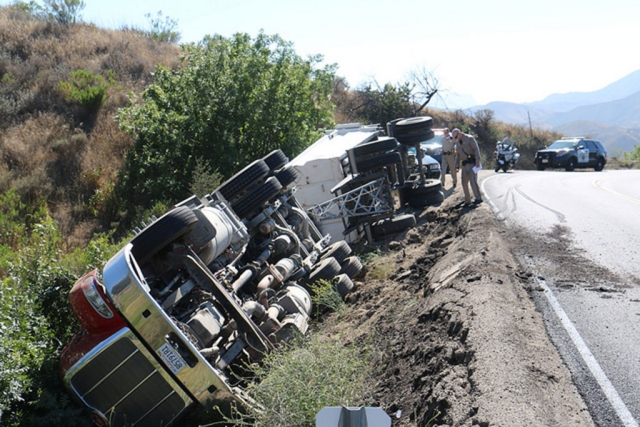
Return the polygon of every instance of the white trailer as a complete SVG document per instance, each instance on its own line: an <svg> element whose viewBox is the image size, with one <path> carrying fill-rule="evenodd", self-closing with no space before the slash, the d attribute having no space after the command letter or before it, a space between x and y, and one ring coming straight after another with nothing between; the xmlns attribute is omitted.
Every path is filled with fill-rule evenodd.
<svg viewBox="0 0 640 427"><path fill-rule="evenodd" d="M347 151L360 144L374 140L383 133L379 126L371 125L362 125L358 123L338 125L335 129L326 131L324 136L315 142L299 155L289 162L289 166L294 167L298 176L294 184L297 188L296 198L303 208L310 209L317 205L324 203L337 196L330 191L349 175L351 171ZM317 224L322 234L330 234L333 241L345 240L353 243L360 236L354 231L344 236L345 222L342 217L320 219Z"/></svg>

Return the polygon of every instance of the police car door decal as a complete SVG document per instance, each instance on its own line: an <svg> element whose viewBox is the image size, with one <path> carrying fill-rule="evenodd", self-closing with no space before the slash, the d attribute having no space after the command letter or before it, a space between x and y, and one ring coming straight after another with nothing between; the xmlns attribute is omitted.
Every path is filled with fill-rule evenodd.
<svg viewBox="0 0 640 427"><path fill-rule="evenodd" d="M577 150L578 158L578 163L587 163L589 159L589 152L587 148L583 147L582 149Z"/></svg>

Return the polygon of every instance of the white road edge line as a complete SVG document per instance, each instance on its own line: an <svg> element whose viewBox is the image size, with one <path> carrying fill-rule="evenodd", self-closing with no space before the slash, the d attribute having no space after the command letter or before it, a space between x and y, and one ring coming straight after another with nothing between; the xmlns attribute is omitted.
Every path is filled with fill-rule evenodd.
<svg viewBox="0 0 640 427"><path fill-rule="evenodd" d="M545 281L538 278L534 270L534 277L539 286L543 288L545 296L556 314L560 320L562 325L568 334L597 382L625 427L638 427L638 423L628 409L623 401L582 338L577 330Z"/></svg>
<svg viewBox="0 0 640 427"><path fill-rule="evenodd" d="M494 213L495 216L501 221L506 221L506 218L496 205L495 205L491 199L489 199L485 190L485 182L490 179L495 177L499 175L492 175L482 179L480 184L481 190L484 200L490 207Z"/></svg>
<svg viewBox="0 0 640 427"><path fill-rule="evenodd" d="M544 294L560 321L565 330L573 342L582 358L606 396L617 415L620 419L625 427L639 427L638 423L630 412L612 384L604 372L584 341L553 293L544 280L540 279L533 265L529 264L533 270L535 280L539 286L543 288ZM482 181L482 192L491 208L499 219L502 215L497 206L489 200L484 189L484 183L486 179Z"/></svg>

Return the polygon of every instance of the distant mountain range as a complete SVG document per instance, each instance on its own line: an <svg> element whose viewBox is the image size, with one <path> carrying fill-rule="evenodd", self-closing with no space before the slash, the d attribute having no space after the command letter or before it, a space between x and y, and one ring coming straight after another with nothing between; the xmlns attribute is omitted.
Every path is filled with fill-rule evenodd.
<svg viewBox="0 0 640 427"><path fill-rule="evenodd" d="M574 92L562 94L553 94L540 101L520 104L505 102L492 102L485 105L470 107L472 112L484 109L489 109L494 111L496 121L527 126L531 123L534 127L558 131L568 136L573 135L588 136L602 141L611 156L619 156L624 152L630 152L635 145L640 145L640 69L599 90L591 92Z"/></svg>

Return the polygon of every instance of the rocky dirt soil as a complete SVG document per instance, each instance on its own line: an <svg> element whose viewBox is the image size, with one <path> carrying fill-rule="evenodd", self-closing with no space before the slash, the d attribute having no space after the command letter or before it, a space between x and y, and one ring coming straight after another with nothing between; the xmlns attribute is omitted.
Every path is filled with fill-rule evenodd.
<svg viewBox="0 0 640 427"><path fill-rule="evenodd" d="M333 327L332 332L346 336L348 341L373 343L377 360L372 382L373 406L381 406L392 416L392 426L594 426L590 415L556 349L551 342L531 296L537 290L528 268L519 262L516 254L536 250L534 241L517 235L496 218L487 204L465 209L461 188L451 190L448 184L445 202L416 214L418 221L415 227L380 242L384 257L369 265L355 292L351 294L349 311ZM373 272L386 267L390 273L385 279L376 279Z"/></svg>

